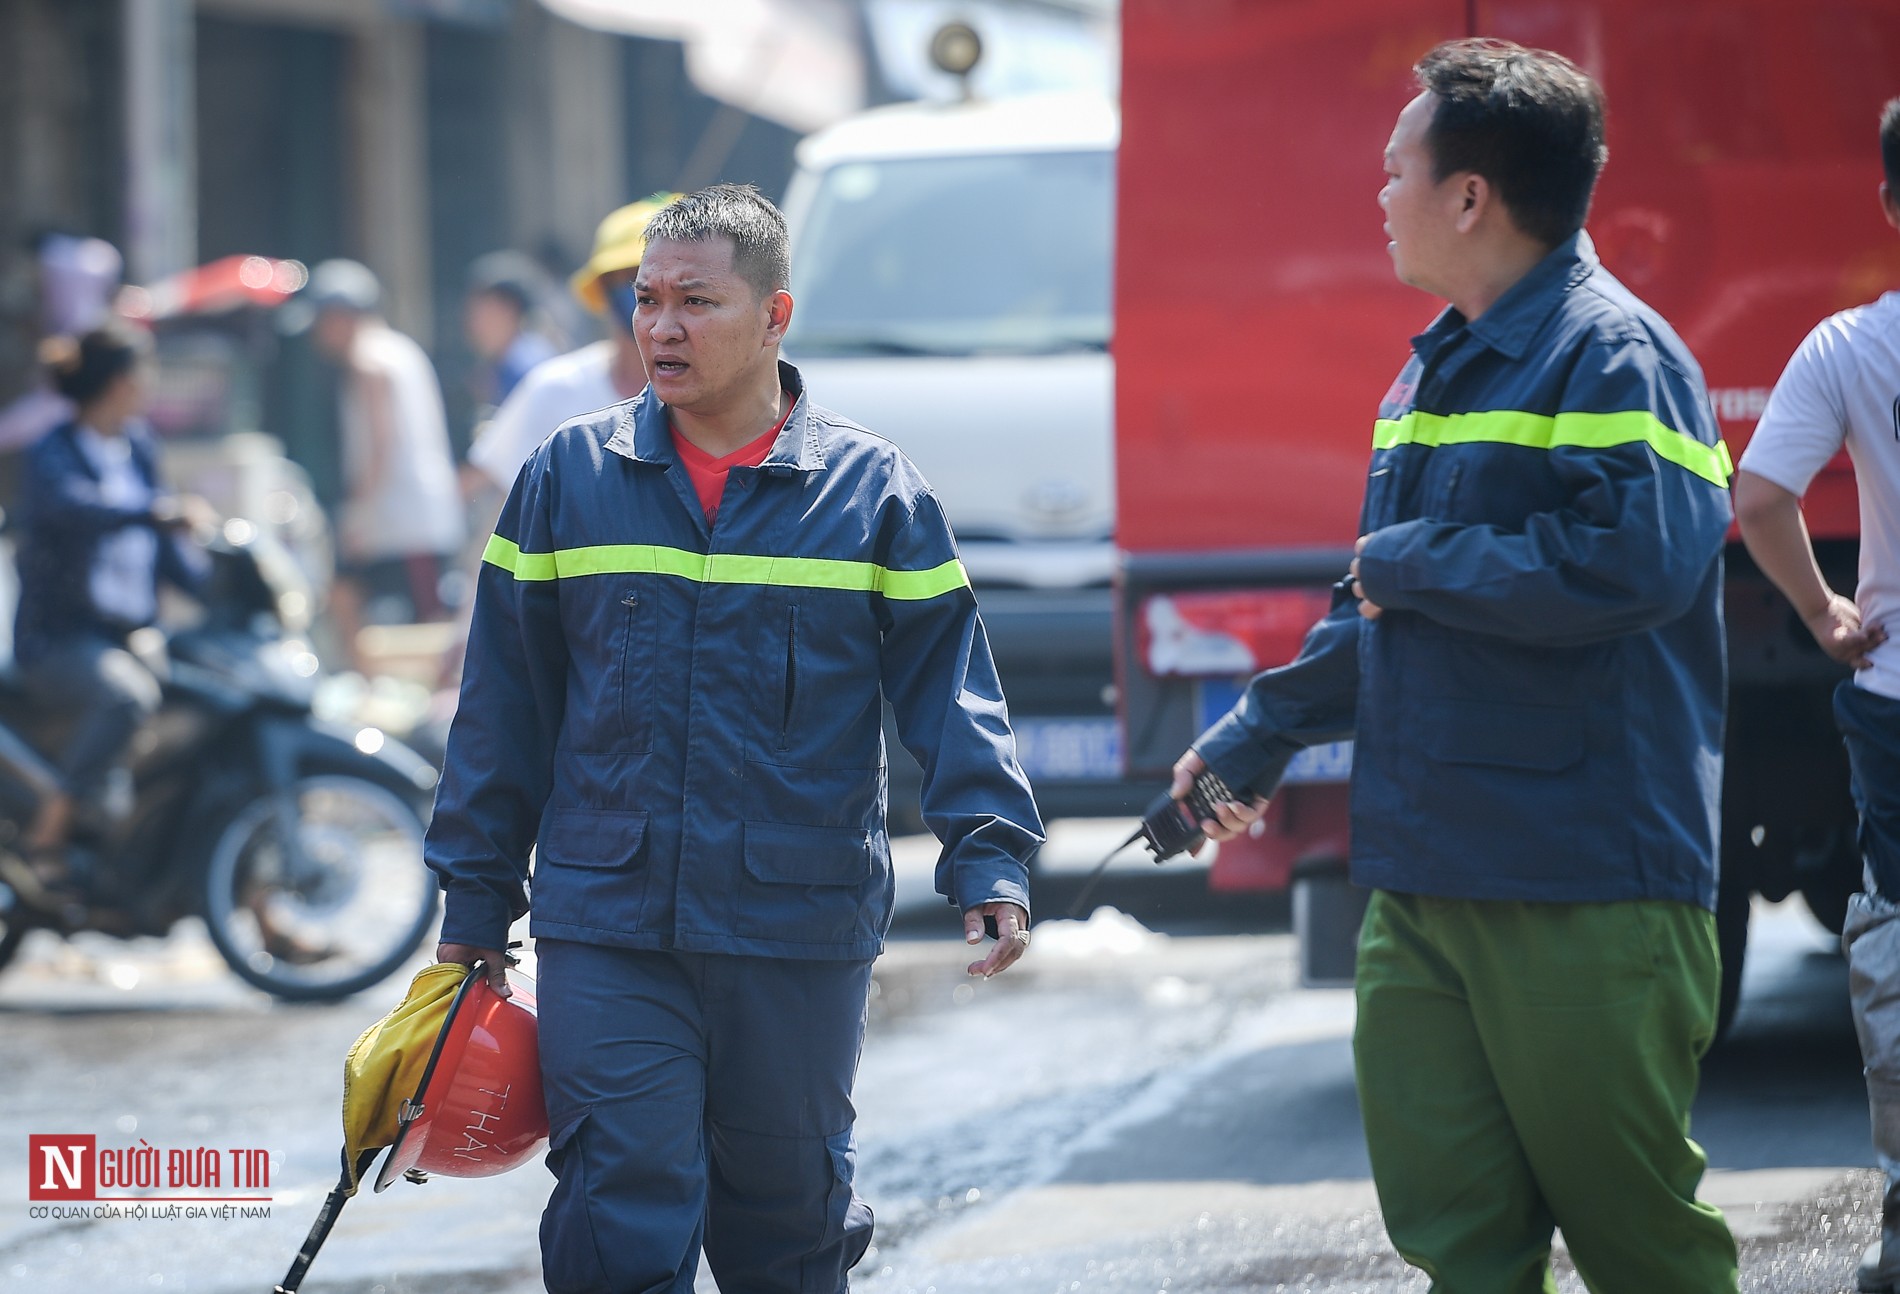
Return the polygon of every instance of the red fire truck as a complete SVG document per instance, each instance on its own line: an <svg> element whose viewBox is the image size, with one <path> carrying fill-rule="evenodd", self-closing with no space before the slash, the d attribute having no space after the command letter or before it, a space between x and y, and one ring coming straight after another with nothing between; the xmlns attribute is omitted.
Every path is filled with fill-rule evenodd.
<svg viewBox="0 0 1900 1294"><path fill-rule="evenodd" d="M1410 66L1434 42L1472 33L1566 52L1603 82L1610 106L1610 159L1587 227L1606 266L1672 321L1704 367L1724 434L1737 458L1788 355L1821 317L1900 285L1900 246L1876 208L1878 109L1900 90L1900 6L1885 0L1273 0L1125 0L1115 325L1118 510L1117 675L1129 772L1160 777L1191 739L1232 704L1250 673L1289 660L1350 559L1377 400L1439 304L1395 281L1380 229L1381 154L1398 110L1415 92ZM1752 892L1777 900L1799 891L1817 918L1836 931L1859 872L1844 756L1828 701L1838 673L1736 541L1726 557L1730 694L1720 913L1727 1007L1733 1008ZM1309 979L1348 977L1357 906L1345 879L1349 745L1303 754L1254 838L1222 848L1211 877L1216 890L1292 887ZM1805 507L1829 579L1852 589L1858 516L1845 457L1814 483Z"/></svg>

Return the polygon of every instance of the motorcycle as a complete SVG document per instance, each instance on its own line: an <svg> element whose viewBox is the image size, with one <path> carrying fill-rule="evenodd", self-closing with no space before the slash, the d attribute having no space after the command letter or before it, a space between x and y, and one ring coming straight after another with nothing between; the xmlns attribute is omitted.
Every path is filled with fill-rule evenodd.
<svg viewBox="0 0 1900 1294"><path fill-rule="evenodd" d="M212 566L202 623L169 636L141 630L131 645L162 681L163 705L131 741L129 806L76 825L65 859L67 877L56 891L35 892L35 872L13 851L48 787L58 785L49 759L65 745L67 723L39 707L15 680L0 675L0 753L10 772L0 776L0 969L9 963L29 931L41 927L65 935L88 929L122 937L165 934L182 919L200 917L214 946L238 977L285 1000L336 1000L375 984L402 966L428 936L437 914L437 886L422 862L422 836L437 772L424 759L376 728L337 728L313 715L318 658L288 630L309 603L294 561L240 519L207 548Z"/></svg>

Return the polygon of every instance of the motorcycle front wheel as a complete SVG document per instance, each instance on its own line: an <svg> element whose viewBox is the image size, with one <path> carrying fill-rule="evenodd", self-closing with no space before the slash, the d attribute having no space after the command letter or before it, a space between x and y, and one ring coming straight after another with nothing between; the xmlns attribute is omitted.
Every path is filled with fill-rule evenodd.
<svg viewBox="0 0 1900 1294"><path fill-rule="evenodd" d="M15 911L0 912L0 969L4 969L14 958L29 928L21 919L19 913Z"/></svg>
<svg viewBox="0 0 1900 1294"><path fill-rule="evenodd" d="M278 797L265 793L239 809L219 831L207 865L204 912L208 933L221 955L241 978L281 998L302 1001L336 1000L386 979L412 956L430 930L437 912L437 885L422 862L423 824L415 808L401 796L374 781L348 774L319 774L298 779L288 796L295 820L286 825Z"/></svg>

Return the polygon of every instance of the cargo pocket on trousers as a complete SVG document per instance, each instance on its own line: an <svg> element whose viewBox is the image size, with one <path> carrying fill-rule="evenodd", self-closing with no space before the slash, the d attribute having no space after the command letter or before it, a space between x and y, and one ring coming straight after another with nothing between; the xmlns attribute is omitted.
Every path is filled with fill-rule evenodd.
<svg viewBox="0 0 1900 1294"><path fill-rule="evenodd" d="M805 1294L836 1294L847 1289L846 1274L862 1260L870 1245L875 1221L871 1208L854 1192L855 1138L851 1129L824 1139L833 1175L827 1202L826 1234L819 1264L808 1265L803 1283Z"/></svg>
<svg viewBox="0 0 1900 1294"><path fill-rule="evenodd" d="M590 1294L608 1287L608 1276L600 1256L589 1206L583 1132L591 1111L585 1108L566 1117L551 1129L547 1164L557 1181L541 1220L540 1238L546 1289L552 1294Z"/></svg>

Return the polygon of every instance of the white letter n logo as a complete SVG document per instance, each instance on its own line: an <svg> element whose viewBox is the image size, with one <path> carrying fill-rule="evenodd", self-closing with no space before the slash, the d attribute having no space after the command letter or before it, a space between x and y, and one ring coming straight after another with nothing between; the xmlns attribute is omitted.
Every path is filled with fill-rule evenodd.
<svg viewBox="0 0 1900 1294"><path fill-rule="evenodd" d="M92 1135L61 1135L37 1134L28 1136L28 1197L32 1200L74 1200L94 1198L96 1138Z"/></svg>
<svg viewBox="0 0 1900 1294"><path fill-rule="evenodd" d="M62 1152L62 1146L42 1144L40 1148L42 1152L44 1172L40 1190L79 1190L82 1184L84 1158L88 1147L83 1144L70 1144L63 1148L70 1152L70 1161ZM63 1185L54 1181L55 1170L64 1180Z"/></svg>

